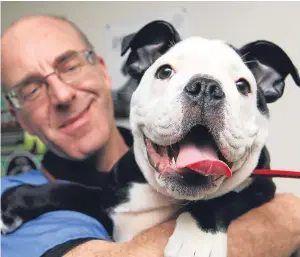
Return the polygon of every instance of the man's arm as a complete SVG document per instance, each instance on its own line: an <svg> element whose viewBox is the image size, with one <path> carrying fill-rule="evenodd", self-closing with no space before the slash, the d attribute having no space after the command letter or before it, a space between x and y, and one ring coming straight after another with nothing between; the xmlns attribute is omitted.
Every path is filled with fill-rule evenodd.
<svg viewBox="0 0 300 257"><path fill-rule="evenodd" d="M247 257L263 257L267 256L278 257L289 257L298 248L300 248L300 199L291 194L278 194L272 201L243 215L229 227L229 256L232 257L240 256Z"/></svg>
<svg viewBox="0 0 300 257"><path fill-rule="evenodd" d="M270 202L258 208L252 210L235 221L230 225L228 233L229 239L229 257L264 257L268 256L277 257L289 257L300 245L300 199L291 194L279 194ZM125 243L117 243L95 240L91 240L76 247L63 256L65 257L102 257L128 256L133 257L162 257L164 248L170 236L173 232L175 225L175 221L170 221L153 228L140 234L130 241Z"/></svg>
<svg viewBox="0 0 300 257"><path fill-rule="evenodd" d="M157 226L141 233L130 241L123 243L117 243L106 241L93 240L82 244L73 249L63 256L64 257L119 257L124 257L122 256L131 257L163 257L163 251L165 246L175 227L175 222L176 221L172 220Z"/></svg>

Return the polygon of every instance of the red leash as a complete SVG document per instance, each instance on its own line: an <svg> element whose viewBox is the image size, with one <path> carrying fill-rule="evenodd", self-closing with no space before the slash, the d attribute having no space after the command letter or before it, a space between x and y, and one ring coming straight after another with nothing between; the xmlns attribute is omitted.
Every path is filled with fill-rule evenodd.
<svg viewBox="0 0 300 257"><path fill-rule="evenodd" d="M256 171L255 169L251 176L267 176L274 177L291 178L296 178L300 179L300 171L296 171L282 170L277 170L261 169L257 169Z"/></svg>

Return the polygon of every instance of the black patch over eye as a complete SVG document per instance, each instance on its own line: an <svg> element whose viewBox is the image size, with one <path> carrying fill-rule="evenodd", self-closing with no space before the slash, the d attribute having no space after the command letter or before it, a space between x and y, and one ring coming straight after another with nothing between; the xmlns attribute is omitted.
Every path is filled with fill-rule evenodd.
<svg viewBox="0 0 300 257"><path fill-rule="evenodd" d="M239 79L236 83L237 88L240 93L244 95L249 95L247 94L251 93L251 89L250 85L248 81L242 78L243 79Z"/></svg>
<svg viewBox="0 0 300 257"><path fill-rule="evenodd" d="M161 66L157 69L157 70L155 74L155 76L158 80L159 79L163 80L168 78L172 76L174 71L172 67L170 65L166 64Z"/></svg>

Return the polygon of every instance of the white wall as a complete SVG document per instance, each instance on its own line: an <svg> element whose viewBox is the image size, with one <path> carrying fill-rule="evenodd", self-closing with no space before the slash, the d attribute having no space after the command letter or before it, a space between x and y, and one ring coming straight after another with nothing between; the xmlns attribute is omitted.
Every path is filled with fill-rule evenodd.
<svg viewBox="0 0 300 257"><path fill-rule="evenodd" d="M2 31L13 21L22 16L32 14L53 14L65 16L73 21L87 34L99 53L103 53L105 49L103 40L105 24L130 19L138 20L147 14L167 11L171 8L184 6L187 10L188 19L192 26L191 30L194 35L199 35L210 38L220 38L238 46L253 40L264 39L272 41L282 47L292 59L295 65L300 69L300 18L299 14L300 2L197 2L191 2L187 3L179 2L1 2L1 25ZM271 127L268 145L272 159L272 167L278 169L285 169L300 170L300 90L289 76L287 80L285 93L281 100L271 105ZM282 179L275 179L278 181L279 191L291 191L300 196L300 180Z"/></svg>

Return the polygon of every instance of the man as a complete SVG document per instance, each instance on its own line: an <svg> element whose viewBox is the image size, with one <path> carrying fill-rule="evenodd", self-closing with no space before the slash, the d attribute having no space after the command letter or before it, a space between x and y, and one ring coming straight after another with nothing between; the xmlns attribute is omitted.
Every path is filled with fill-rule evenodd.
<svg viewBox="0 0 300 257"><path fill-rule="evenodd" d="M85 36L71 22L55 17L35 16L24 18L14 23L2 36L2 79L4 90L7 96L9 107L24 129L37 136L52 150L45 155L43 172L33 171L14 177L2 179L2 192L8 188L25 183L38 184L47 183L54 178L77 181L94 185L105 182L97 180L97 171L106 172L126 151L131 141L129 132L117 128L113 118L113 109L111 95L111 81L102 58L96 56ZM2 236L2 254L9 257L20 256L86 256L162 256L163 249L174 228L174 220L163 224L142 233L129 242L123 243L111 242L103 227L97 221L83 214L69 211L59 211L46 214L25 224L13 234ZM296 213L300 211L300 200L290 194L277 196L272 202L245 215L231 225L229 233L229 248L230 256L289 256L300 243L300 219Z"/></svg>

